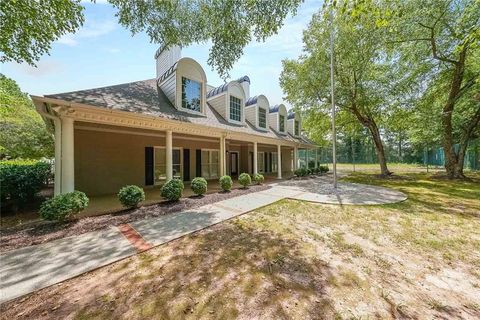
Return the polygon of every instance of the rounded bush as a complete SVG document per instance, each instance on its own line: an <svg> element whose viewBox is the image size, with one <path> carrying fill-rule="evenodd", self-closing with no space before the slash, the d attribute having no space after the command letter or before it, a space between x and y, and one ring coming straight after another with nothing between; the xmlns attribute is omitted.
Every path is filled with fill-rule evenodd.
<svg viewBox="0 0 480 320"><path fill-rule="evenodd" d="M161 196L166 199L172 201L177 201L181 198L184 187L184 185L182 181L178 179L172 179L164 184L161 189Z"/></svg>
<svg viewBox="0 0 480 320"><path fill-rule="evenodd" d="M258 174L258 173L253 176L253 181L257 184L262 184L264 181L264 176L262 174Z"/></svg>
<svg viewBox="0 0 480 320"><path fill-rule="evenodd" d="M252 181L250 175L247 173L241 173L239 176L238 180L241 185L245 188L249 185L250 185Z"/></svg>
<svg viewBox="0 0 480 320"><path fill-rule="evenodd" d="M191 183L191 188L193 192L197 195L202 195L206 193L207 191L207 181L205 178L201 177L197 177L193 179Z"/></svg>
<svg viewBox="0 0 480 320"><path fill-rule="evenodd" d="M145 200L145 194L143 189L135 185L128 185L121 188L118 194L118 198L122 205L126 207L131 208L137 207L140 202Z"/></svg>
<svg viewBox="0 0 480 320"><path fill-rule="evenodd" d="M319 167L320 171L320 173L327 173L329 171L329 167L327 165L323 165Z"/></svg>
<svg viewBox="0 0 480 320"><path fill-rule="evenodd" d="M303 177L307 175L308 173L307 169L305 168L299 168L295 170L294 173L297 177Z"/></svg>
<svg viewBox="0 0 480 320"><path fill-rule="evenodd" d="M230 191L232 187L233 183L232 179L229 175L225 175L221 177L220 176L219 182L221 187L223 191Z"/></svg>
<svg viewBox="0 0 480 320"><path fill-rule="evenodd" d="M76 214L83 210L88 206L89 200L85 193L78 191L74 191L74 192L58 195L54 197L43 202L40 208L39 212L41 217L46 220L52 220L63 221L72 218Z"/></svg>

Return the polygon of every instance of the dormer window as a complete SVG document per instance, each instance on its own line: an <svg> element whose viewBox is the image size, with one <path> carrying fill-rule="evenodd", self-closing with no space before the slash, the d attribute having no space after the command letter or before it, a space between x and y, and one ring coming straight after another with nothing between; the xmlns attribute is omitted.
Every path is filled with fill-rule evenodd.
<svg viewBox="0 0 480 320"><path fill-rule="evenodd" d="M262 128L266 128L266 109L258 107L258 126Z"/></svg>
<svg viewBox="0 0 480 320"><path fill-rule="evenodd" d="M230 96L230 116L229 114L230 120L241 122L242 118L241 113L242 106L241 108L241 99L238 98L234 96Z"/></svg>
<svg viewBox="0 0 480 320"><path fill-rule="evenodd" d="M279 115L279 131L281 132L285 132L285 116L283 115Z"/></svg>
<svg viewBox="0 0 480 320"><path fill-rule="evenodd" d="M299 121L297 120L295 120L294 125L294 130L295 136L299 136Z"/></svg>
<svg viewBox="0 0 480 320"><path fill-rule="evenodd" d="M202 83L189 79L185 77L182 77L182 107L186 109L198 112L201 112L201 103Z"/></svg>

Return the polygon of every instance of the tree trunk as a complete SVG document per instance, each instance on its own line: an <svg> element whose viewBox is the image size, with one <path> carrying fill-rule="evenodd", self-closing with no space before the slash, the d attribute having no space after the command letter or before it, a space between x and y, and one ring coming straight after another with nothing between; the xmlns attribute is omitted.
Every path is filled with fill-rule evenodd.
<svg viewBox="0 0 480 320"><path fill-rule="evenodd" d="M385 155L385 153L379 130L374 121L372 121L368 127L368 128L372 135L374 142L376 152L378 161L380 166L382 176L387 176L392 174L393 173L389 171L387 167L387 163Z"/></svg>

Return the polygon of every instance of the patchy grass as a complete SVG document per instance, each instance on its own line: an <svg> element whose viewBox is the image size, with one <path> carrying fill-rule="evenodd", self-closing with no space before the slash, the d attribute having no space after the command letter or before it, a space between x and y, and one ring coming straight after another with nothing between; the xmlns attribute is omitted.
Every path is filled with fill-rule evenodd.
<svg viewBox="0 0 480 320"><path fill-rule="evenodd" d="M291 319L428 318L479 319L480 271L480 180L474 176L472 181L460 182L433 179L426 174L410 174L386 180L379 179L372 175L356 174L345 179L354 182L363 182L395 188L408 194L409 199L401 203L381 206L340 206L285 200L148 251L138 255L8 303L2 307L1 319L21 318L126 319L230 319L234 318Z"/></svg>

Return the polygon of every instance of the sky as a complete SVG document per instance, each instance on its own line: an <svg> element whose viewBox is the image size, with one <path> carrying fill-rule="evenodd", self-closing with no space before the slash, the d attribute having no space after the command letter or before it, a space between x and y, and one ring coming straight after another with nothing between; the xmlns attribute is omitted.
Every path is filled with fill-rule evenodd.
<svg viewBox="0 0 480 320"><path fill-rule="evenodd" d="M147 35L142 33L132 36L130 32L118 24L114 7L99 0L95 3L85 2L85 22L82 28L74 34L65 35L53 44L49 55L43 56L34 68L26 64L8 63L0 65L2 73L18 82L23 92L36 95L41 95L94 88L155 78L155 62L153 56L159 45L151 43ZM294 17L289 16L278 34L271 37L262 43L252 41L244 50L243 56L234 66L230 73L232 80L247 74L251 80L250 95L265 94L271 105L283 103L283 93L279 85L279 78L282 68L282 60L287 58L296 59L302 52L302 32L307 26L312 16L321 6L321 0L306 0L301 6ZM208 84L215 86L221 85L223 81L207 63L210 43L193 45L182 49L182 56L192 58L199 62L206 72Z"/></svg>

